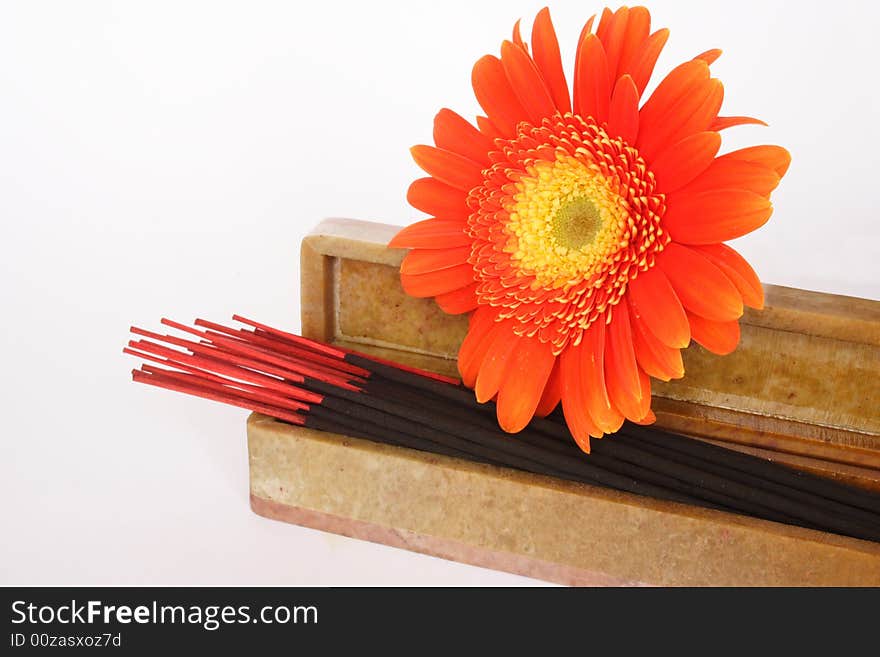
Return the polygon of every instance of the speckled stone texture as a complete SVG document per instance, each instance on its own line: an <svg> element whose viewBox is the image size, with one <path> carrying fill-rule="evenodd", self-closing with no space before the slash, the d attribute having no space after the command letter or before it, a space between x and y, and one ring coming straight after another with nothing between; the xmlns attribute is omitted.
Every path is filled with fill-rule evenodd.
<svg viewBox="0 0 880 657"><path fill-rule="evenodd" d="M570 585L880 585L880 545L789 526L622 493L606 489L286 425L255 414L248 423L252 509L263 516L473 564Z"/></svg>
<svg viewBox="0 0 880 657"><path fill-rule="evenodd" d="M255 414L248 423L252 505L257 514L470 563L568 584L751 585L880 585L880 545L857 540L607 490L289 426ZM654 387L658 425L865 487L880 487L880 303L767 285L767 309L746 314L742 322L742 344L736 353L720 359L694 345L685 352L686 379ZM409 298L401 290L396 270L404 253L384 247L397 227L347 220L330 220L321 224L302 244L302 334L441 372L455 374L455 355L467 326L465 318L446 316L432 301Z"/></svg>

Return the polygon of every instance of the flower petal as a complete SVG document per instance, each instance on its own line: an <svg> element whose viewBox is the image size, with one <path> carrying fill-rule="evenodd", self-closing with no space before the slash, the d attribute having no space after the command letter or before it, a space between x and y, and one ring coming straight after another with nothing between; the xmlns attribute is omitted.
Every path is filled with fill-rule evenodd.
<svg viewBox="0 0 880 657"><path fill-rule="evenodd" d="M692 194L679 194L669 198L668 205L662 221L663 225L674 240L687 244L707 244L723 242L743 236L765 224L772 214L772 206L767 198L746 190L734 190L726 189Z"/></svg>
<svg viewBox="0 0 880 657"><path fill-rule="evenodd" d="M779 175L772 169L761 164L730 158L729 154L718 158L703 172L689 184L681 189L682 194L694 194L705 191L728 189L736 189L747 190L766 197L777 187L780 180Z"/></svg>
<svg viewBox="0 0 880 657"><path fill-rule="evenodd" d="M456 315L467 313L475 309L478 304L476 292L478 286L477 282L454 291L436 296L435 300L442 310L448 314Z"/></svg>
<svg viewBox="0 0 880 657"><path fill-rule="evenodd" d="M607 28L602 29L606 22L604 14L597 34L602 42L607 58L607 65L611 81L618 80L617 71L626 36L630 10L625 6L616 10L607 21Z"/></svg>
<svg viewBox="0 0 880 657"><path fill-rule="evenodd" d="M498 392L503 381L508 362L516 348L520 345L521 339L512 331L512 321L502 322L498 330L492 331L490 343L480 366L476 381L475 390L478 403L484 403L492 399Z"/></svg>
<svg viewBox="0 0 880 657"><path fill-rule="evenodd" d="M484 135L468 121L450 109L443 108L436 114L434 121L433 137L437 147L459 154L476 163L486 166L490 165L489 152L495 149L493 141Z"/></svg>
<svg viewBox="0 0 880 657"><path fill-rule="evenodd" d="M640 96L644 93L652 75L657 60L669 36L669 30L664 28L655 32L647 39L633 56L632 62L626 69L632 76L638 89Z"/></svg>
<svg viewBox="0 0 880 657"><path fill-rule="evenodd" d="M405 292L411 296L422 298L431 297L450 292L471 285L474 281L474 270L472 265L467 263L450 268L421 274L412 275L401 272L401 283Z"/></svg>
<svg viewBox="0 0 880 657"><path fill-rule="evenodd" d="M769 145L759 145L734 151L725 155L724 157L763 165L777 172L780 178L784 176L790 166L791 160L791 154L784 148L779 146Z"/></svg>
<svg viewBox="0 0 880 657"><path fill-rule="evenodd" d="M699 59L704 61L710 65L714 63L722 54L722 49L711 49L700 54L693 59Z"/></svg>
<svg viewBox="0 0 880 657"><path fill-rule="evenodd" d="M520 48L527 52L527 47L523 40L521 35L521 31L520 27L521 19L518 19L514 25L512 36L512 40L515 45Z"/></svg>
<svg viewBox="0 0 880 657"><path fill-rule="evenodd" d="M587 35L591 33L595 18L595 14L587 20L582 29L578 39L578 45L585 39Z"/></svg>
<svg viewBox="0 0 880 657"><path fill-rule="evenodd" d="M400 230L387 245L392 248L425 248L429 249L450 248L470 245L472 240L465 230L465 225L460 222L433 218L417 222Z"/></svg>
<svg viewBox="0 0 880 657"><path fill-rule="evenodd" d="M742 296L744 304L757 309L764 308L764 294L763 287L757 275L747 261L734 249L724 244L713 244L691 247L695 250L703 254L730 279Z"/></svg>
<svg viewBox="0 0 880 657"><path fill-rule="evenodd" d="M611 22L615 14L607 7L605 7L600 18L600 21L597 27L596 34L600 39L605 39Z"/></svg>
<svg viewBox="0 0 880 657"><path fill-rule="evenodd" d="M605 350L607 327L603 320L599 319L584 333L580 353L581 357L580 372L587 393L587 409L590 417L601 433L613 433L619 429L623 421L623 416L615 406L609 397L605 377Z"/></svg>
<svg viewBox="0 0 880 657"><path fill-rule="evenodd" d="M472 84L477 100L497 130L506 138L513 138L516 134L516 127L527 115L511 86L506 76L501 60L491 55L487 55L478 60L474 66L472 73Z"/></svg>
<svg viewBox="0 0 880 657"><path fill-rule="evenodd" d="M590 389L583 376L581 365L585 358L584 352L588 349L583 343L576 347L570 347L563 351L559 358L560 366L561 392L561 400L566 422L578 446L586 453L590 453L590 437L600 437L603 432L598 428L590 416L588 409L590 396L596 393Z"/></svg>
<svg viewBox="0 0 880 657"><path fill-rule="evenodd" d="M571 103L568 86L563 69L557 37L551 20L549 11L546 7L537 14L532 29L532 48L534 61L544 80L550 92L557 109L563 114L571 111Z"/></svg>
<svg viewBox="0 0 880 657"><path fill-rule="evenodd" d="M448 249L416 249L409 252L405 257L400 268L400 273L411 275L421 274L450 268L466 264L471 252L471 246L464 246Z"/></svg>
<svg viewBox="0 0 880 657"><path fill-rule="evenodd" d="M452 187L467 192L483 183L482 169L479 164L463 156L453 152L427 145L418 145L411 148L411 153L417 165L436 179Z"/></svg>
<svg viewBox="0 0 880 657"><path fill-rule="evenodd" d="M705 318L722 322L737 319L743 314L742 297L731 281L705 256L693 249L672 241L658 257L656 263L667 276L684 308Z"/></svg>
<svg viewBox="0 0 880 657"><path fill-rule="evenodd" d="M720 131L732 127L743 125L755 125L768 126L765 122L759 119L745 116L739 116L725 117L717 116L710 126L709 130Z"/></svg>
<svg viewBox="0 0 880 657"><path fill-rule="evenodd" d="M636 423L652 422L653 413L651 411L651 385L650 378L647 373L640 368L638 372L641 390L640 394L641 404L633 410L635 414L629 418Z"/></svg>
<svg viewBox="0 0 880 657"><path fill-rule="evenodd" d="M536 66L529 55L521 48L506 40L501 47L501 59L504 71L511 86L527 114L522 118L527 119L534 125L539 125L542 119L553 116L556 112L556 106Z"/></svg>
<svg viewBox="0 0 880 657"><path fill-rule="evenodd" d="M575 66L574 93L574 112L584 118L591 117L600 124L607 120L611 93L609 75L605 52L601 42L595 34L587 34L578 47Z"/></svg>
<svg viewBox="0 0 880 657"><path fill-rule="evenodd" d="M638 276L629 282L627 292L634 314L653 335L663 344L673 348L686 348L690 340L690 333L685 312L669 280L662 270L655 266L644 272L640 272Z"/></svg>
<svg viewBox="0 0 880 657"><path fill-rule="evenodd" d="M683 139L658 155L651 166L660 189L665 193L674 191L688 184L707 169L712 164L721 144L721 136L716 132L705 131L693 134Z"/></svg>
<svg viewBox="0 0 880 657"><path fill-rule="evenodd" d="M716 322L689 312L688 316L691 323L692 333L694 340L709 351L718 355L726 355L734 351L740 340L740 326L738 321Z"/></svg>
<svg viewBox="0 0 880 657"><path fill-rule="evenodd" d="M651 21L650 13L645 7L637 6L629 9L626 31L621 48L616 71L612 71L612 79L618 79L624 75L633 73L633 64L636 56L649 38Z"/></svg>
<svg viewBox="0 0 880 657"><path fill-rule="evenodd" d="M608 125L607 131L610 137L618 137L630 144L635 143L639 129L639 112L638 107L639 93L631 76L625 75L618 79L613 92L610 105Z"/></svg>
<svg viewBox="0 0 880 657"><path fill-rule="evenodd" d="M709 77L708 64L702 60L692 60L677 67L663 80L640 111L640 132L637 145L643 157L651 164L658 153L691 134L707 130L717 115L723 100L723 87L719 80Z"/></svg>
<svg viewBox="0 0 880 657"><path fill-rule="evenodd" d="M645 413L641 409L642 403L639 370L634 351L630 321L626 303L619 303L613 309L611 322L606 326L606 336L604 370L609 399L625 416L634 419L640 419Z"/></svg>
<svg viewBox="0 0 880 657"><path fill-rule="evenodd" d="M470 318L468 331L459 349L458 356L458 368L464 385L470 388L474 387L479 369L491 340L487 340L493 330L500 327L499 323L495 321L495 311L486 305L473 313Z"/></svg>
<svg viewBox="0 0 880 657"><path fill-rule="evenodd" d="M497 139L504 139L505 137L502 131L497 128L488 117L478 116L476 117L477 126L481 133L493 141L493 145Z"/></svg>
<svg viewBox="0 0 880 657"><path fill-rule="evenodd" d="M553 368L545 386L541 399L535 411L537 417L545 417L554 411L559 404L561 400L562 389L561 384L561 368L560 363L561 359L556 357Z"/></svg>
<svg viewBox="0 0 880 657"><path fill-rule="evenodd" d="M638 365L649 375L664 381L680 378L685 374L680 349L670 347L664 344L647 328L642 320L636 316L630 299L630 318L632 326L633 345Z"/></svg>
<svg viewBox="0 0 880 657"><path fill-rule="evenodd" d="M635 424L641 425L645 426L653 424L656 422L656 416L652 410L649 410L645 417L641 420L635 422Z"/></svg>
<svg viewBox="0 0 880 657"><path fill-rule="evenodd" d="M466 202L467 195L463 192L433 178L420 178L411 183L407 193L407 200L412 207L438 218L465 222L471 212Z"/></svg>
<svg viewBox="0 0 880 657"><path fill-rule="evenodd" d="M533 418L556 360L549 343L542 343L536 338L521 337L508 360L504 377L497 395L497 416L501 428L508 433L520 432Z"/></svg>
<svg viewBox="0 0 880 657"><path fill-rule="evenodd" d="M709 65L705 62L700 60L691 60L676 67L662 80L647 101L642 109L646 119L654 119L669 113L673 109L691 92L698 89L710 79Z"/></svg>

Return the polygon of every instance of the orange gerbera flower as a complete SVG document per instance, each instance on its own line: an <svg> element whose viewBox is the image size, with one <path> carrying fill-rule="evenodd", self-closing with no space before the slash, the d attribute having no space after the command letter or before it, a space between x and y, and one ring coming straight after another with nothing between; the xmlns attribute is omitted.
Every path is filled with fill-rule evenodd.
<svg viewBox="0 0 880 657"><path fill-rule="evenodd" d="M718 156L721 130L738 124L762 122L746 117L719 117L724 88L708 69L721 52L713 49L673 69L640 107L640 101L668 35L666 28L651 33L648 9L623 7L615 12L605 10L594 34L592 17L582 31L577 50L571 99L548 9L541 10L534 22L530 52L515 26L512 40L501 44L501 57L485 56L473 67L472 86L486 116L476 117L477 128L449 109L440 110L434 123L435 146L414 146L413 159L431 176L414 181L408 192L409 203L433 217L400 230L389 246L411 249L400 268L403 288L414 297L433 297L447 313L474 313L458 357L459 373L481 403L495 398L500 426L511 433L521 430L534 415L547 415L561 402L568 425L581 447L589 452L589 438L617 431L625 419L650 423L650 376L666 381L684 375L680 352L692 339L715 353L726 354L737 346L743 305L762 307L763 289L753 270L737 252L723 243L763 226L772 213L769 196L790 164L790 155L778 146L756 146Z"/></svg>

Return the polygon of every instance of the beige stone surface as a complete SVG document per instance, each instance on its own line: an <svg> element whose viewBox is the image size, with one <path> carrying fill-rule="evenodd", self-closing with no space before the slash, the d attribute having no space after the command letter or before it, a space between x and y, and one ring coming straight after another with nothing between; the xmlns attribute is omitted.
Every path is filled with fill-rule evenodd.
<svg viewBox="0 0 880 657"><path fill-rule="evenodd" d="M660 501L576 483L290 426L255 414L248 421L252 505L255 511L268 517L469 563L568 584L587 585L807 585L880 586L880 545L731 514Z"/></svg>
<svg viewBox="0 0 880 657"><path fill-rule="evenodd" d="M405 348L416 354L435 356L447 361L454 361L461 341L467 330L468 323L467 316L447 316L432 299L416 299L405 295L400 287L398 268L350 258L337 259L337 335L337 339L399 350Z"/></svg>

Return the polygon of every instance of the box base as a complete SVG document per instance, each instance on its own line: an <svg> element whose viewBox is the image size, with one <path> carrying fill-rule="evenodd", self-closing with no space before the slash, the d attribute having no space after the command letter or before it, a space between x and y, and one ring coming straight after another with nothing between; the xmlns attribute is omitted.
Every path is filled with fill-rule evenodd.
<svg viewBox="0 0 880 657"><path fill-rule="evenodd" d="M273 519L476 565L569 585L762 586L880 586L880 544L713 510L667 502L574 482L296 427L256 414L248 421L248 435L252 510Z"/></svg>
<svg viewBox="0 0 880 657"><path fill-rule="evenodd" d="M250 500L252 510L260 516L309 528L407 550L475 566L487 568L568 586L638 586L646 584L613 577L604 574L474 546L463 542L432 536L421 535L411 531L386 527L371 523L286 504L263 498L252 494Z"/></svg>

